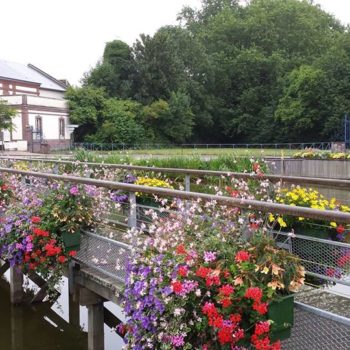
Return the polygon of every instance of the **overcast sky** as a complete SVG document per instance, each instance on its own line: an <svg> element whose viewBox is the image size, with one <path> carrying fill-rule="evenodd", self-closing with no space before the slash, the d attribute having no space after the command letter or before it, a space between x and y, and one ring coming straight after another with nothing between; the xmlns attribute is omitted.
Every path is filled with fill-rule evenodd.
<svg viewBox="0 0 350 350"><path fill-rule="evenodd" d="M188 5L199 8L201 0L50 0L0 0L0 20L2 31L0 43L0 59L27 64L32 63L57 78L66 78L73 84L78 84L83 74L96 64L101 57L106 42L116 39L120 39L132 45L140 33L152 34L163 25L176 23L176 16L184 5ZM344 23L350 23L350 0L316 0L324 9L333 14Z"/></svg>

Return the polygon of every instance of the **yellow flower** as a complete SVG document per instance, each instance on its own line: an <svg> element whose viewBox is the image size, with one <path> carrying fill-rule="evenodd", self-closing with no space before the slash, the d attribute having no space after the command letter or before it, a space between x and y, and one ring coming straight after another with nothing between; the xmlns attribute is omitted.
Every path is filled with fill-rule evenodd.
<svg viewBox="0 0 350 350"><path fill-rule="evenodd" d="M285 228L283 227L287 227L287 225L283 219L284 218L278 217L277 221L280 226L280 227Z"/></svg>
<svg viewBox="0 0 350 350"><path fill-rule="evenodd" d="M275 220L275 219L274 215L270 213L268 218L269 222L274 222Z"/></svg>
<svg viewBox="0 0 350 350"><path fill-rule="evenodd" d="M330 225L335 228L337 227L337 226L336 222L330 222Z"/></svg>
<svg viewBox="0 0 350 350"><path fill-rule="evenodd" d="M269 270L269 269L266 265L263 270L261 272L264 274L268 274Z"/></svg>

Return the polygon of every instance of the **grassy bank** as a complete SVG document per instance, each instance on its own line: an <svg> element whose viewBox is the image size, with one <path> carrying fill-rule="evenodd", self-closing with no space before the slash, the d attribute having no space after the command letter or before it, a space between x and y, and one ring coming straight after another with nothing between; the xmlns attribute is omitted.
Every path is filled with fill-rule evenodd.
<svg viewBox="0 0 350 350"><path fill-rule="evenodd" d="M252 156L257 157L274 156L278 157L282 156L290 156L294 154L297 150L284 149L266 148L167 148L161 149L133 149L122 151L89 151L89 152L103 156L117 154L125 156L175 156L173 157L182 156L224 156L228 155L238 157L248 157Z"/></svg>
<svg viewBox="0 0 350 350"><path fill-rule="evenodd" d="M75 159L80 161L97 162L103 162L109 164L128 164L153 167L176 168L191 169L210 170L231 171L235 172L252 171L252 164L257 161L261 164L262 169L266 171L265 163L261 160L263 159L250 156L244 156L237 157L233 154L224 154L218 155L209 159L205 159L200 155L173 156L171 153L166 157L157 157L153 155L149 157L142 158L138 158L131 154L124 154L116 152L103 154L103 156L99 153L82 150L77 150L75 153Z"/></svg>

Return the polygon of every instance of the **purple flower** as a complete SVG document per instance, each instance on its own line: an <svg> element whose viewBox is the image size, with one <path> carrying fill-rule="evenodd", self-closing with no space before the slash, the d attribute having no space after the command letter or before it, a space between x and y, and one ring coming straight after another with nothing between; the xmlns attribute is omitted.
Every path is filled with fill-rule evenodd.
<svg viewBox="0 0 350 350"><path fill-rule="evenodd" d="M75 196L79 195L79 191L77 187L78 186L73 186L70 190L69 192L74 196Z"/></svg>
<svg viewBox="0 0 350 350"><path fill-rule="evenodd" d="M185 344L184 339L185 338L181 335L176 335L178 336L172 336L172 345L176 346L174 347L179 347L184 345Z"/></svg>
<svg viewBox="0 0 350 350"><path fill-rule="evenodd" d="M125 176L125 180L122 182L129 183L134 183L137 179L134 175L130 174L128 174Z"/></svg>
<svg viewBox="0 0 350 350"><path fill-rule="evenodd" d="M204 261L207 263L211 262L216 260L217 256L216 258L216 254L215 252L207 251L209 252L204 252Z"/></svg>
<svg viewBox="0 0 350 350"><path fill-rule="evenodd" d="M98 193L96 186L90 185L85 185L84 187L87 195L91 197L95 197Z"/></svg>
<svg viewBox="0 0 350 350"><path fill-rule="evenodd" d="M128 201L128 195L124 194L120 194L120 192L118 191L111 193L110 197L111 199L112 200L117 203L124 203Z"/></svg>

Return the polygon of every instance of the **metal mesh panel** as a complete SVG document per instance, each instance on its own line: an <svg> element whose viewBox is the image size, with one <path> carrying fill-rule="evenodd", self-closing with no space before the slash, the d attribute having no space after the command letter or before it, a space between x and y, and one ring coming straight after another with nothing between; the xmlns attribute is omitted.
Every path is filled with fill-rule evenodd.
<svg viewBox="0 0 350 350"><path fill-rule="evenodd" d="M341 323L305 310L296 307L295 312L295 317L294 326L292 330L292 337L282 342L282 350L350 350L350 326Z"/></svg>
<svg viewBox="0 0 350 350"><path fill-rule="evenodd" d="M129 248L126 244L90 233L85 233L82 235L81 246L76 257L77 261L95 269L110 277L114 278L122 282L126 281L125 280L127 260L130 255Z"/></svg>
<svg viewBox="0 0 350 350"><path fill-rule="evenodd" d="M302 263L309 274L332 281L345 284L350 285L349 277L350 273L350 244L300 235L291 236L286 233L280 233L274 233L275 239L280 247L287 249L297 255L302 259Z"/></svg>

